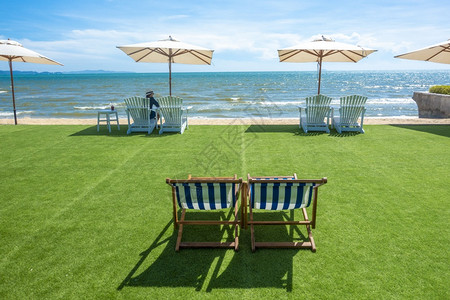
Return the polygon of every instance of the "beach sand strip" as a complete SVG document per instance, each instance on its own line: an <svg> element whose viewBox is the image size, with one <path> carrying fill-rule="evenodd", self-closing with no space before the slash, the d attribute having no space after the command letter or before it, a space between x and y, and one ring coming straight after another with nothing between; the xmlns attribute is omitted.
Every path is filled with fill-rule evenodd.
<svg viewBox="0 0 450 300"><path fill-rule="evenodd" d="M297 118L189 118L189 125L299 125L299 119ZM450 125L450 118L444 119L412 118L371 118L369 117L364 119L364 125ZM97 125L97 118L87 119L57 118L32 118L26 117L24 118L18 118L18 124L21 125ZM0 125L10 125L14 124L14 120L11 118L2 118L0 121ZM127 119L119 119L119 124L127 126ZM111 126L115 126L115 122L111 122Z"/></svg>

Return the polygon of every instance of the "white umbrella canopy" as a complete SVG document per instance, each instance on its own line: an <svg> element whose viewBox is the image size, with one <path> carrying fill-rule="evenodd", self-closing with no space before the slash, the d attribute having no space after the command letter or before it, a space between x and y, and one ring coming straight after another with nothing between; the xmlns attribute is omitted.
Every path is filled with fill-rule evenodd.
<svg viewBox="0 0 450 300"><path fill-rule="evenodd" d="M169 91L171 96L171 63L204 65L210 65L212 60L213 50L178 41L169 36L169 39L161 40L154 42L139 43L130 45L116 46L137 62L158 63L169 63Z"/></svg>
<svg viewBox="0 0 450 300"><path fill-rule="evenodd" d="M12 66L12 62L19 62L36 63L43 64L62 65L62 64L49 58L42 55L36 52L23 47L20 43L7 39L9 40L0 40L0 60L7 61L9 62L10 73L13 104L14 118L15 123L17 126L17 117L15 103L14 83L13 76Z"/></svg>
<svg viewBox="0 0 450 300"><path fill-rule="evenodd" d="M336 42L332 39L328 39L322 36L322 38L311 42L307 42L279 50L278 53L280 62L294 62L298 63L315 62L319 64L318 94L320 94L321 72L322 62L353 62L355 63L377 50L370 49L359 46L344 43Z"/></svg>
<svg viewBox="0 0 450 300"><path fill-rule="evenodd" d="M0 40L0 60L18 62L37 63L41 64L45 64L62 65L62 64L51 59L36 52L29 49L25 48L19 43L15 41L9 40Z"/></svg>
<svg viewBox="0 0 450 300"><path fill-rule="evenodd" d="M414 60L428 61L438 63L450 64L450 39L446 41L438 44L437 44L411 52L395 56L395 58Z"/></svg>

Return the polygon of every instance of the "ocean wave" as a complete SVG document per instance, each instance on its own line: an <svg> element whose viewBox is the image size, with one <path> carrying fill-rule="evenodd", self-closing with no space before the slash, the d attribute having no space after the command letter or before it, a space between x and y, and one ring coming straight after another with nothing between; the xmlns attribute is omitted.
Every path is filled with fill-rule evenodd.
<svg viewBox="0 0 450 300"><path fill-rule="evenodd" d="M14 116L14 112L0 112L0 117L7 117ZM18 115L28 114L32 114L35 112L33 111L16 111L17 116Z"/></svg>
<svg viewBox="0 0 450 300"><path fill-rule="evenodd" d="M73 106L74 109L83 110L100 110L109 109L111 106L111 104L116 108L121 108L127 106L123 103L112 103L110 104L105 104L89 106Z"/></svg>
<svg viewBox="0 0 450 300"><path fill-rule="evenodd" d="M242 109L238 109L231 107L216 107L218 108L210 107L203 107L205 108L200 108L196 110L197 112L202 113L218 112L225 111L242 111Z"/></svg>
<svg viewBox="0 0 450 300"><path fill-rule="evenodd" d="M294 106L298 106L305 103L305 101L268 101L264 102L260 102L254 103L263 106L287 106L291 105Z"/></svg>
<svg viewBox="0 0 450 300"><path fill-rule="evenodd" d="M415 101L411 98L380 98L376 99L369 99L367 100L366 105L384 104L388 105L393 104L415 104Z"/></svg>
<svg viewBox="0 0 450 300"><path fill-rule="evenodd" d="M189 117L223 117L272 115L278 113L282 117L297 117L299 106L305 107L305 98L317 94L316 72L227 72L221 73L176 74L174 81L176 95L184 99L185 106L192 105L193 109L189 111ZM61 75L53 81L39 80L39 74L30 78L23 78L18 104L22 114L34 111L33 116L52 116L56 113L69 117L91 117L97 114L97 110L108 109L111 101L121 116L126 116L123 99L135 95L140 95L149 86L156 90L159 98L168 94L167 81L167 74L121 74L107 75L98 74L94 75ZM332 97L331 107L339 108L339 96L358 94L368 96L366 117L406 116L417 115L417 106L411 98L414 91L427 90L432 85L450 81L450 71L439 71L435 72L327 72L329 78L323 81L323 93ZM0 90L0 116L12 116L10 91L5 84Z"/></svg>
<svg viewBox="0 0 450 300"><path fill-rule="evenodd" d="M416 119L420 118L416 115L413 116L409 115L401 115L397 116L383 116L374 117L372 116L367 118L372 119Z"/></svg>
<svg viewBox="0 0 450 300"><path fill-rule="evenodd" d="M75 109L82 110L101 110L110 108L110 106L108 105L104 106L76 106L72 107Z"/></svg>

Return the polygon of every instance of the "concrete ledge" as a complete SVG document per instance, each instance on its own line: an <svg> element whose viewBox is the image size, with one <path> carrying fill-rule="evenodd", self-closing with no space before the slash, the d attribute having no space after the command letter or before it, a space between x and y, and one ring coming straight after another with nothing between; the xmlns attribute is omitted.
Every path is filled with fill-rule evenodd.
<svg viewBox="0 0 450 300"><path fill-rule="evenodd" d="M450 95L435 94L426 92L414 92L413 99L417 104L418 108L419 118L450 118Z"/></svg>

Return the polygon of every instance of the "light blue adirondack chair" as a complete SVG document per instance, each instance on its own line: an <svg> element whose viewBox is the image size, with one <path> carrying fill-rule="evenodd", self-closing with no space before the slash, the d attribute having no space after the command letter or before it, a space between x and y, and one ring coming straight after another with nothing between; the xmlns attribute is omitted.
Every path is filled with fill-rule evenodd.
<svg viewBox="0 0 450 300"><path fill-rule="evenodd" d="M178 227L178 235L175 248L176 252L181 248L217 247L232 248L237 251L239 247L238 228L244 222L239 219L239 207L243 204L238 205L239 196L243 185L243 180L235 175L232 177L222 177L218 178L210 177L192 177L189 174L188 179L173 179L167 178L166 183L170 185L172 189L173 211L174 225L176 230ZM233 241L225 242L190 242L182 241L183 227L190 225L206 225L219 227L218 225L226 227L231 226L233 229ZM201 214L202 215L214 216L214 220L192 219ZM223 219L228 217L223 212L227 209L232 209L234 217L227 220ZM194 210L198 213L192 215L187 221L185 217L189 212ZM181 217L178 216L178 208L181 208ZM214 214L206 213L205 211L213 211L217 212Z"/></svg>
<svg viewBox="0 0 450 300"><path fill-rule="evenodd" d="M343 131L354 131L364 133L363 126L364 119L364 115L366 110L364 106L368 98L363 96L355 95L350 95L352 96L341 97L340 100L339 116L334 116L334 109L332 115L332 127L335 127L339 134ZM360 124L357 122L360 117Z"/></svg>
<svg viewBox="0 0 450 300"><path fill-rule="evenodd" d="M299 125L303 130L306 134L309 131L324 131L328 133L330 132L329 125L331 109L330 105L332 98L321 94L306 98L306 108L299 107L300 119L300 123ZM305 112L303 117L302 110L306 111Z"/></svg>
<svg viewBox="0 0 450 300"><path fill-rule="evenodd" d="M157 124L156 119L150 119L150 114L151 110L149 104L149 99L141 97L131 97L124 100L126 106L126 110L128 122L128 127L127 134L134 132L146 132L149 134L153 131Z"/></svg>
<svg viewBox="0 0 450 300"><path fill-rule="evenodd" d="M327 178L306 180L298 179L296 174L292 176L252 177L248 174L248 186L246 189L247 193L244 197L244 219L247 220L245 227L250 224L252 252L259 248L308 248L315 252L316 248L312 234L311 227L314 229L316 224L316 217L318 190L319 187L327 183ZM263 228L269 225L289 225L306 226L308 239L304 241L278 242L256 242L255 235L255 226L264 224ZM283 216L283 220L271 221L256 220L256 216L253 214L254 210L279 211L277 212ZM287 215L286 211L298 210L300 210L304 220L297 221ZM307 208L310 207L311 219L308 218ZM250 215L247 217L247 208L249 211ZM249 201L248 208L247 207L247 201ZM291 216L296 216L292 212Z"/></svg>
<svg viewBox="0 0 450 300"><path fill-rule="evenodd" d="M172 96L161 97L157 100L160 106L159 110L162 116L160 119L160 129L159 134L162 134L164 132L180 132L181 135L188 126L188 110L192 107L183 107L183 99L178 97Z"/></svg>

